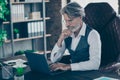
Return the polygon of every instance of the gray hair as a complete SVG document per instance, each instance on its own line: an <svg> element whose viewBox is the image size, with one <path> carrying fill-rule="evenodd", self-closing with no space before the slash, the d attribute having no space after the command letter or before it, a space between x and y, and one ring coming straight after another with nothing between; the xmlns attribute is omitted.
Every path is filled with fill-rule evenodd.
<svg viewBox="0 0 120 80"><path fill-rule="evenodd" d="M69 18L73 18L80 17L81 15L82 18L85 17L85 13L84 10L78 3L74 2L71 2L66 5L66 6L62 8L60 12L62 13L60 14L64 14L64 13L68 15Z"/></svg>

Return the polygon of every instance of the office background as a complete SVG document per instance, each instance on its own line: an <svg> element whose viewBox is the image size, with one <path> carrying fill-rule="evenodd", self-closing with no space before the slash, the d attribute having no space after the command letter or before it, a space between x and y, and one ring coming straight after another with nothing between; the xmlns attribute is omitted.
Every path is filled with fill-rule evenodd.
<svg viewBox="0 0 120 80"><path fill-rule="evenodd" d="M59 1L53 0L45 0L45 6L41 5L44 4L40 1L34 1L30 0L30 2L27 0L18 0L18 2L16 2L16 0L8 0L8 3L9 3L12 2L11 6L12 6L10 10L10 5L8 4L8 8L9 8L12 16L12 18L8 19L8 21L3 22L3 27L7 32L7 41L4 42L3 46L0 47L0 58L14 56L16 52L28 50L44 51L45 46L46 48L46 50L49 54L52 49L58 38L61 32L65 27L65 26L62 21L63 19L60 13L59 12L61 8L69 2L74 1L75 1L79 2L84 8L88 3L93 2L108 2L113 8L116 12L118 15L120 11L120 9L119 5L120 1L118 0L105 0L107 1L99 0L90 0L92 1L86 0L57 0ZM45 34L46 34L45 38L42 35L29 37L28 36L26 32L28 31L27 28L30 25L41 25L47 27L44 29L45 28L40 29L42 30L41 32L45 30ZM15 38L14 28L15 30L15 28L19 29L20 34L18 39ZM22 19L20 18L22 11L22 9L24 14L22 14L24 19ZM18 8L18 15L17 13L14 12L17 12L17 10L15 10L15 7L17 7L16 9ZM33 16L37 14L40 14L36 17L37 16ZM18 16L16 17L15 17L14 13ZM19 11L19 8L21 8L21 11ZM45 17L43 18L44 15L42 14L45 14ZM34 13L34 12L38 12L39 13ZM43 40L45 39L46 41L46 42ZM18 18L18 22L17 19L15 18ZM13 30L13 31L10 30L14 29ZM44 42L46 43L44 45ZM12 27L11 25L12 23ZM33 27L32 29L34 29Z"/></svg>

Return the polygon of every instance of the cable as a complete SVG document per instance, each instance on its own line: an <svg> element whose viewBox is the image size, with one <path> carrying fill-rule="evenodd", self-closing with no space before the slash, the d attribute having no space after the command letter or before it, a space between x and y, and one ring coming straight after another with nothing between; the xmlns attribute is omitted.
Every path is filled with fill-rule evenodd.
<svg viewBox="0 0 120 80"><path fill-rule="evenodd" d="M4 67L2 63L0 63L0 64L5 71L11 76L13 76L9 71L9 70Z"/></svg>

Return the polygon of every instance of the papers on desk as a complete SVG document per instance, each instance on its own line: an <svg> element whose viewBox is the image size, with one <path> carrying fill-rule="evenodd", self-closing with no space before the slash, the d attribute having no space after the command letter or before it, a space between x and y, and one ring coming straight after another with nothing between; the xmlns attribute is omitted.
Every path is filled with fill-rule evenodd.
<svg viewBox="0 0 120 80"><path fill-rule="evenodd" d="M28 62L22 59L14 59L16 60L12 60L4 61L5 64L8 64L14 62L18 62L19 61L25 63L23 62Z"/></svg>
<svg viewBox="0 0 120 80"><path fill-rule="evenodd" d="M113 78L109 77L106 77L102 76L93 80L120 80L118 79Z"/></svg>
<svg viewBox="0 0 120 80"><path fill-rule="evenodd" d="M20 64L22 65L15 65L12 67L16 68L20 67L24 68L28 66L24 64Z"/></svg>
<svg viewBox="0 0 120 80"><path fill-rule="evenodd" d="M2 63L13 66L15 68L20 67L24 67L28 66L22 63L28 62L22 59L14 59L16 60L11 60L5 61Z"/></svg>

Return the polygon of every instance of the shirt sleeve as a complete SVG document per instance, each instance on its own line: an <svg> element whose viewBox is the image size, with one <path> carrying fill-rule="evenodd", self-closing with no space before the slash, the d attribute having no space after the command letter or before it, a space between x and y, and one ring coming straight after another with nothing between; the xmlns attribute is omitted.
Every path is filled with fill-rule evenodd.
<svg viewBox="0 0 120 80"><path fill-rule="evenodd" d="M100 37L98 32L94 30L93 30L89 33L88 38L88 44L90 45L89 50L89 60L87 61L77 63L73 63L69 66L71 66L71 70L74 71L78 70L82 71L89 70L95 70L99 69L101 58L101 42Z"/></svg>
<svg viewBox="0 0 120 80"><path fill-rule="evenodd" d="M55 45L51 53L51 54L50 58L53 63L54 63L60 60L62 57L65 51L65 42L63 40L62 45L61 47L58 47L57 42Z"/></svg>

